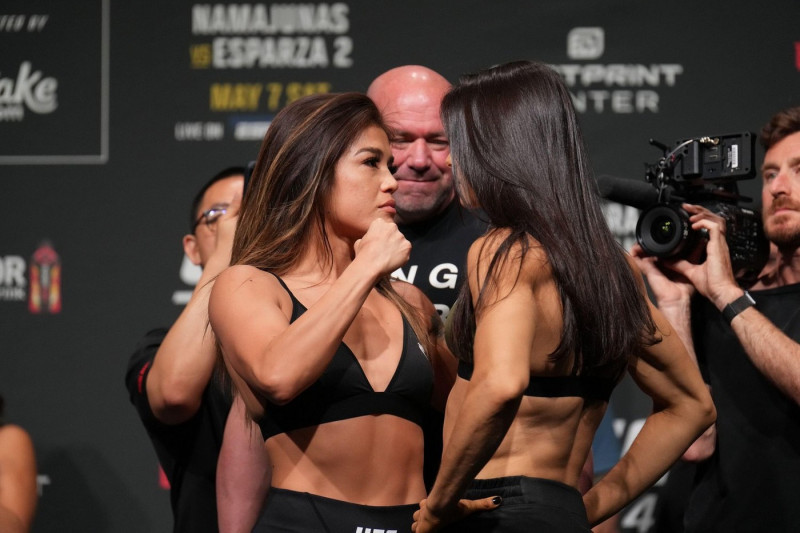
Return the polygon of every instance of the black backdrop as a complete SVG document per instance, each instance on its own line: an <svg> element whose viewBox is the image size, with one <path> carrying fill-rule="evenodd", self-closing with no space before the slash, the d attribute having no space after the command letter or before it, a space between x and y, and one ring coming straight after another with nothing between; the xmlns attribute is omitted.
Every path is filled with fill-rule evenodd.
<svg viewBox="0 0 800 533"><path fill-rule="evenodd" d="M661 153L647 144L650 137L666 143L690 136L758 129L776 109L800 104L800 30L796 30L800 7L796 0L778 0L758 5L740 0L719 3L564 0L489 0L374 2L363 0L318 4L153 2L4 0L0 9L0 393L6 397L7 419L27 427L35 440L42 491L34 531L146 532L170 530L168 497L159 486L155 456L127 398L122 381L126 360L138 338L150 327L172 323L193 280L191 269L182 269L181 235L187 230L188 205L196 188L218 169L254 159L265 124L288 101L306 92L364 90L374 76L393 66L419 62L454 80L462 73L514 59L540 59L559 67L573 90L595 172L643 180L643 163L655 161ZM616 429L625 441L650 407L627 382L615 395ZM627 531L647 532L656 489L622 517ZM627 245L638 212L610 203L608 220ZM758 196L758 180L741 184L744 192Z"/></svg>

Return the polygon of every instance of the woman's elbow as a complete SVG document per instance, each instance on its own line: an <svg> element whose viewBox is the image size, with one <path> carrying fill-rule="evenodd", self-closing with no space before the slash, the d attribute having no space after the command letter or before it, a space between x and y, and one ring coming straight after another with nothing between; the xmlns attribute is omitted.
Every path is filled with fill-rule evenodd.
<svg viewBox="0 0 800 533"><path fill-rule="evenodd" d="M298 396L303 390L296 387L294 381L286 378L273 372L268 375L261 378L256 387L264 398L274 405L284 405L290 402Z"/></svg>
<svg viewBox="0 0 800 533"><path fill-rule="evenodd" d="M271 404L279 406L285 405L292 401L296 396L288 391L280 390L270 390L265 392L264 396Z"/></svg>
<svg viewBox="0 0 800 533"><path fill-rule="evenodd" d="M237 387L247 387L256 397L276 405L283 405L291 401L302 391L293 386L296 380L286 374L288 373L281 369L280 365L268 364L264 361L253 362L251 358L242 357L239 353L227 352L223 349L223 358L227 372L232 376Z"/></svg>
<svg viewBox="0 0 800 533"><path fill-rule="evenodd" d="M716 408L714 403L710 395L706 395L708 396L702 401L702 405L701 410L703 417L703 431L715 423L717 416Z"/></svg>
<svg viewBox="0 0 800 533"><path fill-rule="evenodd" d="M689 407L692 414L690 419L694 421L698 435L710 427L716 420L716 408L709 392L705 390L701 394L696 397Z"/></svg>
<svg viewBox="0 0 800 533"><path fill-rule="evenodd" d="M655 408L654 411L662 411L670 413L681 425L696 436L698 436L714 423L716 419L716 409L712 399L707 390L703 390L696 394L687 393L681 394L672 401Z"/></svg>

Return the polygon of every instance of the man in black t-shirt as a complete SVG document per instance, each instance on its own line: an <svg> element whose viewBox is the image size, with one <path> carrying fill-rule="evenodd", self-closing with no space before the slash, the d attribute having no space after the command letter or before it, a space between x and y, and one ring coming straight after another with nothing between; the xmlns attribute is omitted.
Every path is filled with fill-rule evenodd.
<svg viewBox="0 0 800 533"><path fill-rule="evenodd" d="M391 143L398 187L393 196L396 203L396 223L412 246L411 256L406 265L393 273L395 277L416 285L431 299L444 320L456 298L465 271L466 257L469 246L486 230L486 224L473 213L461 208L457 199L451 169L447 163L449 143L445 135L439 112L442 98L450 88L450 83L439 74L424 66L408 65L392 69L378 76L369 87L367 93L380 109L384 119L393 131Z"/></svg>
<svg viewBox="0 0 800 533"><path fill-rule="evenodd" d="M215 377L216 347L213 333L208 326L208 300L214 279L229 263L239 201L242 194L244 169L236 167L224 170L212 178L197 194L191 209L191 233L183 237L183 250L192 262L203 267L203 272L185 308L171 328L152 330L140 341L128 363L126 385L131 399L147 431L170 485L170 494L174 520L174 532L218 532L215 481L217 459L221 448L224 428L231 405L231 396Z"/></svg>
<svg viewBox="0 0 800 533"><path fill-rule="evenodd" d="M694 352L708 383L717 408L717 423L688 450L684 458L698 463L683 519L686 532L759 531L782 532L796 531L800 523L800 508L796 501L796 481L800 476L800 106L777 113L761 132L761 141L766 151L762 168L763 227L773 249L769 262L753 285L746 290L736 282L731 266L723 219L698 206L684 206L691 216L693 230L707 229L706 261L698 265L681 260L668 260L645 257L640 247L632 251L644 273L661 309L689 350Z"/></svg>

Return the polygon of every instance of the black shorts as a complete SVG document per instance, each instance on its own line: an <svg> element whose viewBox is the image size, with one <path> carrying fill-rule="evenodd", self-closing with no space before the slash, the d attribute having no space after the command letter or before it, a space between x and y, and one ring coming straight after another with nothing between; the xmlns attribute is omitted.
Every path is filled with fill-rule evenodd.
<svg viewBox="0 0 800 533"><path fill-rule="evenodd" d="M566 533L591 533L582 496L576 489L560 482L545 479L520 476L474 480L464 497L468 499L480 499L500 495L503 499L502 505L495 510L476 513L443 529L449 533L484 533L489 532L518 533Z"/></svg>
<svg viewBox="0 0 800 533"><path fill-rule="evenodd" d="M413 513L420 507L416 504L389 506L365 506L305 493L271 487L266 503L256 524L253 529L253 533L375 533L379 531L386 533L410 533L413 520Z"/></svg>

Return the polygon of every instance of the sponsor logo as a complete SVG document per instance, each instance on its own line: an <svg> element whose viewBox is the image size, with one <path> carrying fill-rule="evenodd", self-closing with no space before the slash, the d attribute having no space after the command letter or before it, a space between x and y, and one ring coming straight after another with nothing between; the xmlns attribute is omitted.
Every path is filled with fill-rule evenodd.
<svg viewBox="0 0 800 533"><path fill-rule="evenodd" d="M0 14L0 34L4 43L3 63L0 67L0 128L11 128L0 144L0 165L55 164L105 164L108 155L109 55L109 0L96 0L85 4L80 17L75 17L69 2L48 2L48 13L14 14ZM68 77L78 79L77 91L64 92ZM64 143L63 131L81 131ZM21 6L37 4L42 8L43 3L15 2ZM88 50L79 43L95 43ZM84 83L88 90L79 90ZM75 62L76 54L81 57Z"/></svg>
<svg viewBox="0 0 800 533"><path fill-rule="evenodd" d="M371 528L360 526L356 528L355 533L399 533L394 529L388 529L390 530L379 528Z"/></svg>
<svg viewBox="0 0 800 533"><path fill-rule="evenodd" d="M61 312L61 260L50 243L44 241L34 253L32 257L29 271L30 277L30 287L28 304L29 312L36 314L46 313L55 314Z"/></svg>
<svg viewBox="0 0 800 533"><path fill-rule="evenodd" d="M20 64L17 74L13 77L3 77L0 71L0 121L21 121L25 114L25 109L38 114L48 114L53 112L58 108L57 97L58 80L53 77L43 75L42 71L35 70L31 61L25 61Z"/></svg>
<svg viewBox="0 0 800 533"><path fill-rule="evenodd" d="M597 59L603 55L605 43L605 36L603 28L595 27L578 27L573 29L568 33L567 40L567 53L569 58L575 60L584 60Z"/></svg>
<svg viewBox="0 0 800 533"><path fill-rule="evenodd" d="M674 87L684 71L683 65L675 63L647 64L634 64L623 61L613 62L596 62L584 63L576 61L588 61L600 59L605 52L605 33L603 28L595 27L580 27L571 29L567 38L567 56L576 63L554 64L550 65L562 75L571 92L576 111L580 113L597 113L630 114L659 113L661 106L661 89Z"/></svg>
<svg viewBox="0 0 800 533"><path fill-rule="evenodd" d="M0 301L27 302L28 310L34 314L56 314L61 312L62 304L62 275L60 258L49 241L43 241L31 256L30 261L26 261L24 257L19 255L12 255L0 256Z"/></svg>

